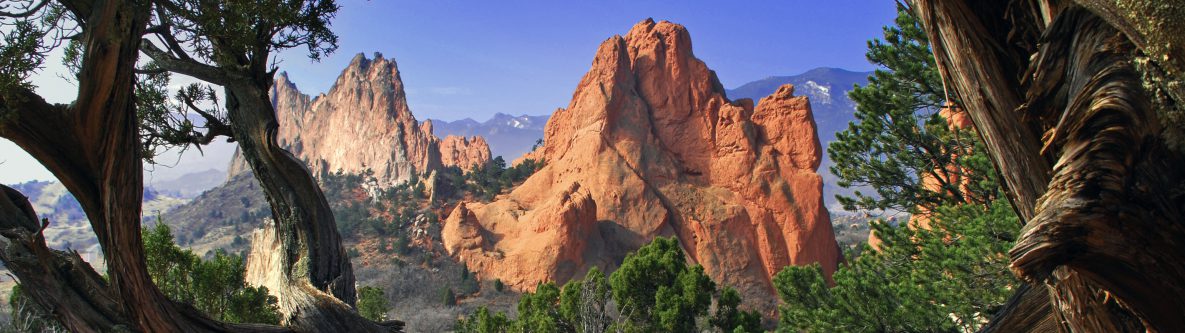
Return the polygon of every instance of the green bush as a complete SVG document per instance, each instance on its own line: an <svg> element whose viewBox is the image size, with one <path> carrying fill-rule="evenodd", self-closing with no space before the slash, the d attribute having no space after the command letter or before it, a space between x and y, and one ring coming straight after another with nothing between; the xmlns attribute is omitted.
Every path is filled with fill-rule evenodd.
<svg viewBox="0 0 1185 333"><path fill-rule="evenodd" d="M882 241L878 251L868 250L838 269L833 276L834 286L828 289L819 266L787 267L774 278L775 287L784 304L781 309L779 328L789 331L824 332L976 331L1001 307L1019 282L1007 269L1008 251L1015 239L1019 224L1011 207L1003 200L998 200L987 208L976 205L940 206L931 218L930 229L874 223L874 229Z"/></svg>
<svg viewBox="0 0 1185 333"><path fill-rule="evenodd" d="M245 284L245 261L241 255L228 254L221 250L216 251L210 260L203 260L189 250L181 248L175 244L170 228L158 219L156 226L145 230L143 234L143 243L149 274L160 290L173 300L190 304L217 320L239 323L253 323L278 324L280 318L276 297L269 295L266 287L255 287Z"/></svg>
<svg viewBox="0 0 1185 333"><path fill-rule="evenodd" d="M380 288L369 286L364 286L358 290L359 297L357 303L357 307L359 314L365 318L375 321L382 321L387 319L387 313L390 309L389 302L385 295L385 292Z"/></svg>

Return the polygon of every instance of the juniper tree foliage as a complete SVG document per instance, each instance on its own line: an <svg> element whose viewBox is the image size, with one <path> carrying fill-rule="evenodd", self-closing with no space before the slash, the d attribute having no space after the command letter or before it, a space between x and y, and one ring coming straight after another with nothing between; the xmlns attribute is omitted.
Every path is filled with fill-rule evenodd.
<svg viewBox="0 0 1185 333"><path fill-rule="evenodd" d="M837 140L829 145L828 154L835 164L829 170L839 178L839 185L845 187L867 186L876 193L855 192L853 196L836 196L846 210L865 209L889 209L907 212L928 211L945 203L972 203L985 204L994 198L998 186L992 165L979 139L972 130L950 130L939 112L949 100L957 104L957 96L949 96L945 91L926 37L912 11L899 5L895 25L884 27L884 39L868 41L867 59L883 68L876 70L864 87L857 86L848 96L857 104L856 117L847 130L837 133ZM928 188L922 181L927 178L938 181L939 188ZM946 180L967 179L965 186Z"/></svg>
<svg viewBox="0 0 1185 333"><path fill-rule="evenodd" d="M370 286L364 286L358 290L359 298L357 305L358 312L365 318L375 321L382 321L387 319L387 313L390 309L390 304L382 288Z"/></svg>
<svg viewBox="0 0 1185 333"><path fill-rule="evenodd" d="M211 258L204 260L189 250L180 248L175 242L170 228L158 220L157 225L144 231L143 243L149 274L160 290L173 300L190 304L215 319L236 323L255 323L278 324L280 316L278 312L277 298L269 294L266 287L253 287L245 283L245 262L243 257L226 253L220 250L215 252Z"/></svg>

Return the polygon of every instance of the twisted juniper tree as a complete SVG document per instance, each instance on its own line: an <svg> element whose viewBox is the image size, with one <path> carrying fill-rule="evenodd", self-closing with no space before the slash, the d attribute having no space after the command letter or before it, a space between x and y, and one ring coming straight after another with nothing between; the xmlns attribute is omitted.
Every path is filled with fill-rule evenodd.
<svg viewBox="0 0 1185 333"><path fill-rule="evenodd" d="M228 129L226 135L236 141L271 204L282 269L266 280L276 282L268 288L277 291L286 322L291 326L325 329L375 330L382 328L360 318L351 308L356 298L353 273L328 203L304 163L279 146L276 140L277 118L269 94L276 70L272 57L273 52L294 47L306 47L310 58L316 60L336 49L336 37L329 29L329 21L339 8L333 0L286 1L277 0L260 1L160 0L155 2L155 14L140 50L152 60L150 66L169 72L184 74L221 87L225 94L224 118L214 112L199 113L206 119L207 135L189 137L207 138L217 129ZM214 94L195 94L193 99L208 98Z"/></svg>
<svg viewBox="0 0 1185 333"><path fill-rule="evenodd" d="M266 93L275 69L268 66L270 51L306 45L314 59L335 48L335 39L327 24L338 7L331 1L275 1L35 0L7 1L0 5L0 23L7 25L0 48L0 136L12 140L48 168L80 202L104 250L110 280L106 282L76 255L47 249L41 231L49 221L38 221L26 197L6 186L0 199L0 257L26 285L30 296L72 331L132 330L158 332L247 331L282 331L286 329L256 325L230 325L211 320L189 306L172 302L154 286L146 271L140 231L140 200L142 196L142 159L150 158L159 146L201 145L222 134L240 142L272 203L284 255L283 288L278 288L286 310L285 326L298 331L396 331L401 323L392 322L381 325L361 318L353 310L353 277L324 198L303 165L275 145L275 116ZM64 44L68 67L75 73L79 95L71 105L51 104L36 94L27 79L42 66L48 52ZM161 88L169 71L189 75L225 88L225 110L201 102L216 102L212 88L196 86L182 90L172 102ZM173 113L191 109L206 119L200 128ZM139 54L147 54L155 61L137 69Z"/></svg>
<svg viewBox="0 0 1185 333"><path fill-rule="evenodd" d="M1035 287L1022 288L986 330L994 332L1048 331L1052 325L1075 332L1167 332L1185 329L1185 232L1185 161L1184 118L1185 82L1185 5L1178 1L1048 0L917 0L911 2L932 44L939 70L949 81L973 120L999 173L1008 197L1026 224L1010 254L1012 271Z"/></svg>

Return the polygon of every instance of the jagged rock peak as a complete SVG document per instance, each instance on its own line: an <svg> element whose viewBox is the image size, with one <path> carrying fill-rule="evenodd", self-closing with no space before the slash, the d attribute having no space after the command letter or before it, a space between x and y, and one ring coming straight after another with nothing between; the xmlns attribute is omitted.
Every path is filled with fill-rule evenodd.
<svg viewBox="0 0 1185 333"><path fill-rule="evenodd" d="M431 123L420 124L408 108L403 85L395 62L376 52L372 60L359 53L341 73L330 90L313 100L301 93L285 74L278 75L271 91L272 98L279 124L278 143L303 160L308 161L314 174L339 171L358 173L371 169L381 184L388 185L408 180L413 173L423 176L440 167L439 139L431 133ZM231 162L233 170L243 170L241 158Z"/></svg>
<svg viewBox="0 0 1185 333"><path fill-rule="evenodd" d="M728 101L714 73L692 53L690 35L682 25L649 19L636 24L625 36L613 36L602 42L566 109L558 109L546 124L543 147L527 155L547 163L512 192L487 203L462 203L455 214L445 219L443 240L448 251L484 277L501 279L514 289L529 290L544 280L561 282L579 276L591 266L614 267L624 255L659 236L676 236L690 257L718 282L736 287L759 309L772 311L776 305L771 278L785 266L819 263L829 275L836 267L840 255L822 198L822 180L816 171L822 154L808 97L794 96L793 86L785 86L755 107L753 100ZM564 204L571 184L577 184L590 202L573 207ZM555 234L549 231L570 229L587 231ZM536 254L541 248L552 251L543 259ZM500 237L476 237L488 234Z"/></svg>

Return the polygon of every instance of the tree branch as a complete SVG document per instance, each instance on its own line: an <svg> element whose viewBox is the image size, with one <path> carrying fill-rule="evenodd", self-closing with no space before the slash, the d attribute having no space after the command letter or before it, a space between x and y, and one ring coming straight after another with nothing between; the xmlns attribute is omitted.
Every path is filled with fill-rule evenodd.
<svg viewBox="0 0 1185 333"><path fill-rule="evenodd" d="M234 80L243 79L232 77L232 74L227 73L222 70L215 67L190 60L179 59L160 49L150 42L145 40L141 44L140 50L154 60L161 68L171 72L187 75L217 85L225 85Z"/></svg>
<svg viewBox="0 0 1185 333"><path fill-rule="evenodd" d="M28 17L36 13L47 4L48 4L49 0L43 0L34 6L23 12L19 12L13 13L0 11L0 16L4 17L17 18L23 18Z"/></svg>

